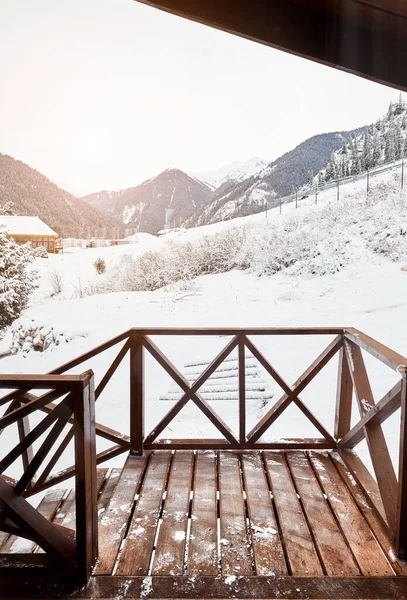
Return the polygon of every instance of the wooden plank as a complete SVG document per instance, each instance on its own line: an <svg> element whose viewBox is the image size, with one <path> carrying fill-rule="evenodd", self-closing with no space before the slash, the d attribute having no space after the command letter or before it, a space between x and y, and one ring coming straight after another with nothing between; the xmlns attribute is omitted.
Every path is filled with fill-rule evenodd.
<svg viewBox="0 0 407 600"><path fill-rule="evenodd" d="M353 389L352 381L347 360L343 346L339 352L338 374L337 383L337 393L334 435L335 439L342 439L349 431L351 424L352 401Z"/></svg>
<svg viewBox="0 0 407 600"><path fill-rule="evenodd" d="M238 348L238 368L239 412L239 440L240 444L244 445L246 441L246 384L245 361L245 341L244 337L239 337Z"/></svg>
<svg viewBox="0 0 407 600"><path fill-rule="evenodd" d="M66 490L62 489L55 489L47 492L47 493L38 505L37 510L39 513L49 521L51 522L63 500L64 495L66 494ZM0 552L2 554L10 553L11 554L19 553L26 554L33 553L38 544L30 540L22 538L18 538L15 536L10 536L6 543L1 547Z"/></svg>
<svg viewBox="0 0 407 600"><path fill-rule="evenodd" d="M144 432L145 421L144 408L144 349L142 343L142 338L131 336L130 353L130 428L131 452L141 455L143 450Z"/></svg>
<svg viewBox="0 0 407 600"><path fill-rule="evenodd" d="M280 441L272 442L246 442L243 449L240 443L231 444L221 439L196 439L188 438L186 439L162 439L153 443L143 444L144 450L194 450L198 449L207 450L234 450L238 451L249 450L260 450L264 449L277 450L323 449L332 449L337 447L335 443L331 443L323 438L285 438Z"/></svg>
<svg viewBox="0 0 407 600"><path fill-rule="evenodd" d="M173 458L167 488L167 493L164 505L163 520L158 534L157 545L152 567L152 575L182 575L184 571L184 560L187 530L194 457L193 453L178 451Z"/></svg>
<svg viewBox="0 0 407 600"><path fill-rule="evenodd" d="M137 502L128 533L126 537L124 546L119 558L116 575L147 575L153 550L155 537L162 505L162 500L165 489L171 457L171 452L160 452L151 456L142 485L139 498Z"/></svg>
<svg viewBox="0 0 407 600"><path fill-rule="evenodd" d="M350 550L346 543L329 506L324 497L313 470L305 453L287 453L287 459L296 488L300 496L310 529L318 548L319 554L328 576L358 576L360 572Z"/></svg>
<svg viewBox="0 0 407 600"><path fill-rule="evenodd" d="M127 459L122 471L121 476L116 488L115 492L104 513L99 526L99 555L97 564L95 568L95 574L99 575L103 574L107 575L112 573L121 542L125 532L129 515L133 504L134 499L141 482L146 462L146 457L139 457L130 455Z"/></svg>
<svg viewBox="0 0 407 600"><path fill-rule="evenodd" d="M386 515L380 493L377 483L359 457L353 452L343 450L339 450L340 455L358 484L365 492L371 500L372 503L386 524Z"/></svg>
<svg viewBox="0 0 407 600"><path fill-rule="evenodd" d="M321 486L326 496L363 575L368 576L389 576L394 573L365 520L355 504L353 498L330 459L328 455L309 452L310 459Z"/></svg>
<svg viewBox="0 0 407 600"><path fill-rule="evenodd" d="M264 456L266 468L276 508L278 518L291 573L295 576L323 576L323 571L304 515L283 453L266 452Z"/></svg>
<svg viewBox="0 0 407 600"><path fill-rule="evenodd" d="M79 375L58 375L48 374L44 375L30 374L26 374L22 375L18 374L0 374L0 388L14 388L17 386L29 387L31 389L42 389L48 387L54 388L59 391L61 395L72 390L75 387L80 389L82 383L88 379L89 375L89 371ZM5 400L2 397L2 402Z"/></svg>
<svg viewBox="0 0 407 600"><path fill-rule="evenodd" d="M88 382L81 392L75 393L73 406L74 410L74 425L75 435L74 439L75 457L76 531L77 578L82 582L86 584L98 555L97 480L95 419L95 409L94 378L93 373Z"/></svg>
<svg viewBox="0 0 407 600"><path fill-rule="evenodd" d="M107 371L98 385L95 391L95 400L97 400L107 385L113 375L129 350L129 340L123 346Z"/></svg>
<svg viewBox="0 0 407 600"><path fill-rule="evenodd" d="M103 486L100 483L101 472L107 472L109 469L98 469L97 472L98 477L97 480L98 494L99 496L98 501L98 521L100 521L102 516L108 505L113 495L120 477L121 473L121 468L113 468L107 478L100 495L99 494L100 488Z"/></svg>
<svg viewBox="0 0 407 600"><path fill-rule="evenodd" d="M350 341L366 351L379 360L397 372L399 366L407 366L407 358L392 350L369 336L354 328L346 328L344 334L346 339Z"/></svg>
<svg viewBox="0 0 407 600"><path fill-rule="evenodd" d="M401 395L401 420L400 433L399 456L399 466L398 489L396 516L395 539L396 547L399 557L406 561L407 557L407 382L404 375L402 382Z"/></svg>
<svg viewBox="0 0 407 600"><path fill-rule="evenodd" d="M145 597L146 584L148 584L148 598L154 600L167 598L189 599L193 598L212 599L229 599L233 598L250 599L266 599L305 600L309 599L318 600L328 599L353 600L365 599L374 600L401 600L407 598L407 577L357 577L349 578L273 576L265 577L195 577L192 582L190 577L157 576L148 579L141 577L134 578L122 577L93 577L87 586L77 592L73 597L77 599L88 598L86 599L141 598ZM17 598L14 590L8 597ZM36 588L37 593L42 592L42 588Z"/></svg>
<svg viewBox="0 0 407 600"><path fill-rule="evenodd" d="M340 335L344 333L344 328L336 327L314 327L310 328L302 327L295 327L265 328L261 327L255 328L237 328L219 327L215 328L207 327L188 328L168 327L161 327L159 328L132 328L130 331L143 336L234 336L243 335L248 336L295 335Z"/></svg>
<svg viewBox="0 0 407 600"><path fill-rule="evenodd" d="M247 452L242 455L242 466L245 492L246 493L249 519L256 574L260 576L273 575L287 575L288 571L280 538L267 480L260 452Z"/></svg>
<svg viewBox="0 0 407 600"><path fill-rule="evenodd" d="M364 427L365 436L384 507L389 527L394 531L396 520L396 502L398 486L394 468L383 432L380 424L371 422ZM351 375L355 391L361 417L363 418L368 411L375 406L374 400L363 358L360 348L346 341L345 347Z"/></svg>
<svg viewBox="0 0 407 600"><path fill-rule="evenodd" d="M363 515L374 534L392 567L398 576L407 576L407 563L397 559L391 538L391 534L383 519L379 516L369 496L364 493L354 478L352 473L347 467L343 461L339 453L334 452L329 455L338 471L349 490L356 504Z"/></svg>
<svg viewBox="0 0 407 600"><path fill-rule="evenodd" d="M59 375L68 371L85 362L99 354L129 337L129 331L127 331L117 336L95 348L72 360L58 367L50 372L50 374L55 374Z"/></svg>
<svg viewBox="0 0 407 600"><path fill-rule="evenodd" d="M196 456L194 473L191 530L187 563L187 574L191 576L199 575L216 576L218 572L217 527L217 475L216 456L214 452L199 451Z"/></svg>
<svg viewBox="0 0 407 600"><path fill-rule="evenodd" d="M221 569L222 575L237 576L246 576L253 575L253 569L250 551L250 543L247 530L246 515L243 493L240 469L239 455L234 453L227 453L220 452L218 460L219 490L220 504L220 535Z"/></svg>
<svg viewBox="0 0 407 600"><path fill-rule="evenodd" d="M370 423L381 424L395 412L400 408L401 400L401 381L398 381L393 387L378 403L374 405L348 433L346 433L339 443L339 446L346 448L353 448L366 437L365 436L364 427Z"/></svg>

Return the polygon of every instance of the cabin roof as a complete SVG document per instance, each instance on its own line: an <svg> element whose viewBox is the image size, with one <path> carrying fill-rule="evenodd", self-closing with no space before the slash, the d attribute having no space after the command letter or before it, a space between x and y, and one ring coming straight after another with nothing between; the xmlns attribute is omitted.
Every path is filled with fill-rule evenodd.
<svg viewBox="0 0 407 600"><path fill-rule="evenodd" d="M0 228L4 227L7 234L12 235L24 235L28 236L32 235L41 236L57 237L59 235L47 225L37 216L16 216L0 215Z"/></svg>

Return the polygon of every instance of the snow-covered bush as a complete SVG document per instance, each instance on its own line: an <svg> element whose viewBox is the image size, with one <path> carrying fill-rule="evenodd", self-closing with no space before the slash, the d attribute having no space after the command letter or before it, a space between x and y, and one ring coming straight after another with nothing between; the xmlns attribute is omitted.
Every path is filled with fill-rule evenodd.
<svg viewBox="0 0 407 600"><path fill-rule="evenodd" d="M38 246L34 248L34 250L35 256L38 258L48 258L48 253L45 247L43 246Z"/></svg>
<svg viewBox="0 0 407 600"><path fill-rule="evenodd" d="M4 231L0 231L0 332L17 318L27 303L31 294L36 286L37 274L36 272L27 268L30 263L34 260L35 254L30 244L18 245L12 240L8 239Z"/></svg>
<svg viewBox="0 0 407 600"><path fill-rule="evenodd" d="M101 291L134 291L155 290L178 282L189 281L201 275L221 273L234 269L248 269L261 277L283 271L288 275L318 276L337 273L368 251L385 256L393 260L405 260L407 256L407 223L404 219L407 207L407 192L400 189L400 182L394 180L388 183L381 183L371 188L369 194L362 190L337 202L299 210L280 217L224 230L215 234L202 236L187 242L169 241L158 250L150 251L134 259L130 256L123 257L121 263L106 273L101 285Z"/></svg>
<svg viewBox="0 0 407 600"><path fill-rule="evenodd" d="M246 228L236 228L236 230L231 230L211 236L204 236L194 242L183 243L171 241L159 250L150 251L135 259L128 255L123 256L117 267L106 275L105 281L100 286L105 291L152 291L182 281L188 281L201 275L226 272L236 267L235 257L246 236Z"/></svg>

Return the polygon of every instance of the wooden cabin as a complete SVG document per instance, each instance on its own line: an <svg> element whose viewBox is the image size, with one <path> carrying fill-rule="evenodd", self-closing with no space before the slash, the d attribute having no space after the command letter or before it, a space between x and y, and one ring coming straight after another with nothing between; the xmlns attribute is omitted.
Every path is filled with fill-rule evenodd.
<svg viewBox="0 0 407 600"><path fill-rule="evenodd" d="M30 243L33 248L44 247L48 253L56 253L57 242L58 234L47 225L37 216L16 216L0 215L0 230L4 228L7 237L11 238L20 244Z"/></svg>

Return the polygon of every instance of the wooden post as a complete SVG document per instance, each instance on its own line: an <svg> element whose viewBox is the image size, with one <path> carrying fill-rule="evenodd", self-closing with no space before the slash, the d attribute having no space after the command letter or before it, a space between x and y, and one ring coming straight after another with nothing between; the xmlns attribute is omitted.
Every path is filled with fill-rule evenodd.
<svg viewBox="0 0 407 600"><path fill-rule="evenodd" d="M298 188L296 188L295 193L295 206L297 210L298 207Z"/></svg>
<svg viewBox="0 0 407 600"><path fill-rule="evenodd" d="M246 393L245 370L245 350L244 337L240 336L238 344L238 366L239 388L239 441L242 446L244 446L246 442Z"/></svg>
<svg viewBox="0 0 407 600"><path fill-rule="evenodd" d="M407 559L407 421L407 388L406 373L404 373L401 390L401 417L400 440L399 468L398 485L398 492L396 522L396 533L395 540L397 553L399 558L405 560Z"/></svg>
<svg viewBox="0 0 407 600"><path fill-rule="evenodd" d="M337 394L335 420L334 433L334 437L337 441L345 436L349 432L351 423L352 398L353 392L353 385L345 352L343 346L339 352L338 376L337 383Z"/></svg>
<svg viewBox="0 0 407 600"><path fill-rule="evenodd" d="M80 582L86 582L90 577L92 568L95 564L98 554L97 476L96 457L95 412L95 403L94 380L92 373L88 381L84 383L83 390L79 389L74 391L74 401L73 405L74 415L75 445L75 478L76 500L76 535L77 557L77 574Z"/></svg>
<svg viewBox="0 0 407 600"><path fill-rule="evenodd" d="M404 159L403 157L402 164L401 181L401 187L403 190L404 186Z"/></svg>
<svg viewBox="0 0 407 600"><path fill-rule="evenodd" d="M340 194L339 189L339 184L340 186L339 179L338 177L337 184L337 201L339 201Z"/></svg>
<svg viewBox="0 0 407 600"><path fill-rule="evenodd" d="M130 359L130 432L131 454L142 455L143 451L144 431L144 371L143 348L141 336L135 335L131 332Z"/></svg>
<svg viewBox="0 0 407 600"><path fill-rule="evenodd" d="M29 417L27 416L19 420L17 424L18 428L19 440L20 442L24 440L30 432L30 428ZM22 454L23 469L24 473L27 469L33 458L33 449L30 445ZM18 402L16 407L20 407L24 404ZM31 487L32 483L28 486Z"/></svg>

